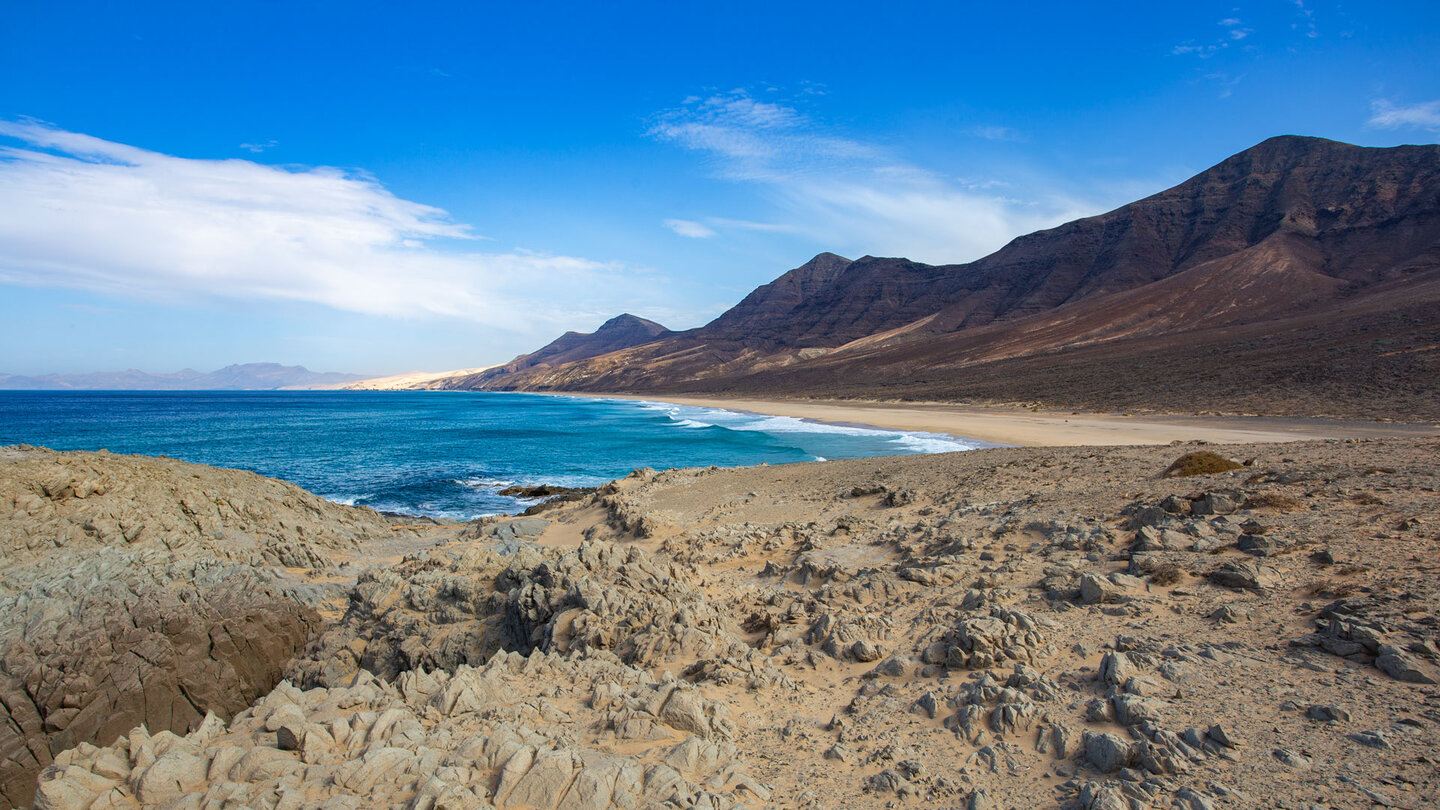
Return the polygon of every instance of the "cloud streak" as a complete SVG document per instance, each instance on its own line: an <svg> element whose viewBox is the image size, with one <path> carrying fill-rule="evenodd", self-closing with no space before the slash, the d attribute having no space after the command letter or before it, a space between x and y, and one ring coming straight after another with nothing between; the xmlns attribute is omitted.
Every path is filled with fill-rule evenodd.
<svg viewBox="0 0 1440 810"><path fill-rule="evenodd" d="M1371 127L1385 129L1417 128L1440 132L1440 100L1429 101L1406 106L1397 105L1386 99L1379 99L1372 102L1372 114L1366 125Z"/></svg>
<svg viewBox="0 0 1440 810"><path fill-rule="evenodd" d="M662 224L678 235L689 238L704 239L712 238L717 235L716 231L699 222L677 219L665 219Z"/></svg>
<svg viewBox="0 0 1440 810"><path fill-rule="evenodd" d="M208 160L180 158L27 121L1 121L0 166L0 276L3 284L80 289L174 305L208 299L306 302L345 311L383 316L459 318L520 332L546 331L576 315L623 302L628 295L648 299L637 275L611 263L525 251L469 252L459 249L479 238L467 226L451 222L444 210L396 197L368 174L331 168L281 168L238 159ZM543 298L529 287L536 277L551 281ZM607 291L603 302L592 299L596 289Z"/></svg>
<svg viewBox="0 0 1440 810"><path fill-rule="evenodd" d="M788 230L807 236L826 249L849 254L902 255L929 262L953 262L977 258L998 248L1015 236L1096 211L1094 206L1057 196L1025 201L996 196L972 184L961 183L901 160L880 146L836 135L800 111L784 105L755 99L743 90L691 98L655 117L650 136L708 157L717 175L733 181L754 184L783 214L784 223L753 229ZM985 136L1014 135L1011 130L982 126L970 131ZM703 220L710 231L735 221L717 217Z"/></svg>

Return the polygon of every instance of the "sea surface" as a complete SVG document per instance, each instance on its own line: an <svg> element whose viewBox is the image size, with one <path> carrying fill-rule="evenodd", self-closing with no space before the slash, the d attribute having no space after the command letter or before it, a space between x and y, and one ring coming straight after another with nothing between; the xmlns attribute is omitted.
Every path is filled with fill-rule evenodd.
<svg viewBox="0 0 1440 810"><path fill-rule="evenodd" d="M107 450L117 453L168 456L202 464L243 469L290 481L331 500L404 514L459 519L520 511L532 502L497 494L514 484L597 485L641 467L737 466L964 450L984 445L935 434L814 423L796 419L653 402L489 392L186 392L4 391L0 393L0 445L29 444L64 450Z"/></svg>

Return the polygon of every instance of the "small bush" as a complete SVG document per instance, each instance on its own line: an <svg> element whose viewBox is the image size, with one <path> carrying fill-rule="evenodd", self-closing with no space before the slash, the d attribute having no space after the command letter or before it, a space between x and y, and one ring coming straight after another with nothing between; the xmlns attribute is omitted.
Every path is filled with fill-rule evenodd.
<svg viewBox="0 0 1440 810"><path fill-rule="evenodd" d="M1261 492L1249 496L1242 505L1242 509L1271 509L1282 512L1294 511L1302 508L1303 504L1296 498L1277 492Z"/></svg>
<svg viewBox="0 0 1440 810"><path fill-rule="evenodd" d="M1218 473L1241 469L1242 465L1210 451L1197 451L1182 455L1161 475L1166 478L1185 477Z"/></svg>
<svg viewBox="0 0 1440 810"><path fill-rule="evenodd" d="M1359 586L1353 582L1341 582L1333 580L1321 580L1313 582L1306 588L1306 593L1313 597L1323 597L1335 599L1345 598L1355 594Z"/></svg>
<svg viewBox="0 0 1440 810"><path fill-rule="evenodd" d="M1173 563L1165 563L1157 566L1149 572L1149 578L1154 585L1167 586L1180 582L1184 577L1184 572L1181 567Z"/></svg>

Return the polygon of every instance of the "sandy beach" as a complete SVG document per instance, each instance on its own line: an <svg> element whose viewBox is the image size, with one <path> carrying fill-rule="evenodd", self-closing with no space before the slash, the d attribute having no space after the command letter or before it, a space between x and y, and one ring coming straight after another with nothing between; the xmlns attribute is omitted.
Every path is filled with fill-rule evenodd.
<svg viewBox="0 0 1440 810"><path fill-rule="evenodd" d="M1220 443L1278 442L1326 439L1440 436L1440 428L1432 423L1408 423L1262 417L1161 415L1131 415L968 406L944 403L900 403L827 400L791 400L654 395L594 394L575 393L568 396L655 401L791 417L829 423L863 425L900 430L940 433L1002 445L1045 447L1056 446L1152 445L1198 440Z"/></svg>

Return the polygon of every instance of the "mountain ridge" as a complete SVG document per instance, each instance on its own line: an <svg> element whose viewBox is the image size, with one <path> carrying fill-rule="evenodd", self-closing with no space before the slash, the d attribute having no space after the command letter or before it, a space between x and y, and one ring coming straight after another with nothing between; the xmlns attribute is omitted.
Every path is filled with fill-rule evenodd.
<svg viewBox="0 0 1440 810"><path fill-rule="evenodd" d="M1440 342L1440 248L1440 146L1365 147L1289 134L1267 139L1174 186L1114 210L1025 235L973 263L931 266L901 258L862 257L853 261L825 252L758 289L706 326L576 361L494 372L476 386L495 389L711 393L813 396L988 398L995 394L1091 407L1120 403L1165 409L1333 407L1354 415L1388 408L1364 376L1383 366L1398 388L1395 401L1415 402L1437 387L1440 361L1427 346ZM1135 398L1116 386L1064 372L1077 351L1100 358L1108 351L1165 396ZM1188 342L1227 359L1213 387L1173 384L1165 372ZM1279 374L1286 365L1313 370L1287 393L1272 391L1265 402L1250 393L1244 372L1247 357ZM1294 326L1335 357L1330 369L1308 347L1268 332ZM1374 297L1406 315L1388 326L1366 299ZM1397 356L1361 346L1369 331L1392 344ZM1286 360L1278 365L1255 340L1286 345ZM1090 377L1104 377L1104 362L1074 364ZM1440 417L1440 405L1420 410ZM1076 391L1096 392L1082 402Z"/></svg>
<svg viewBox="0 0 1440 810"><path fill-rule="evenodd" d="M518 356L507 363L492 367L475 374L444 381L445 387L456 388L484 387L489 380L533 369L542 369L580 361L596 356L644 344L672 333L659 323L626 313L608 319L592 333L567 332L536 351Z"/></svg>

